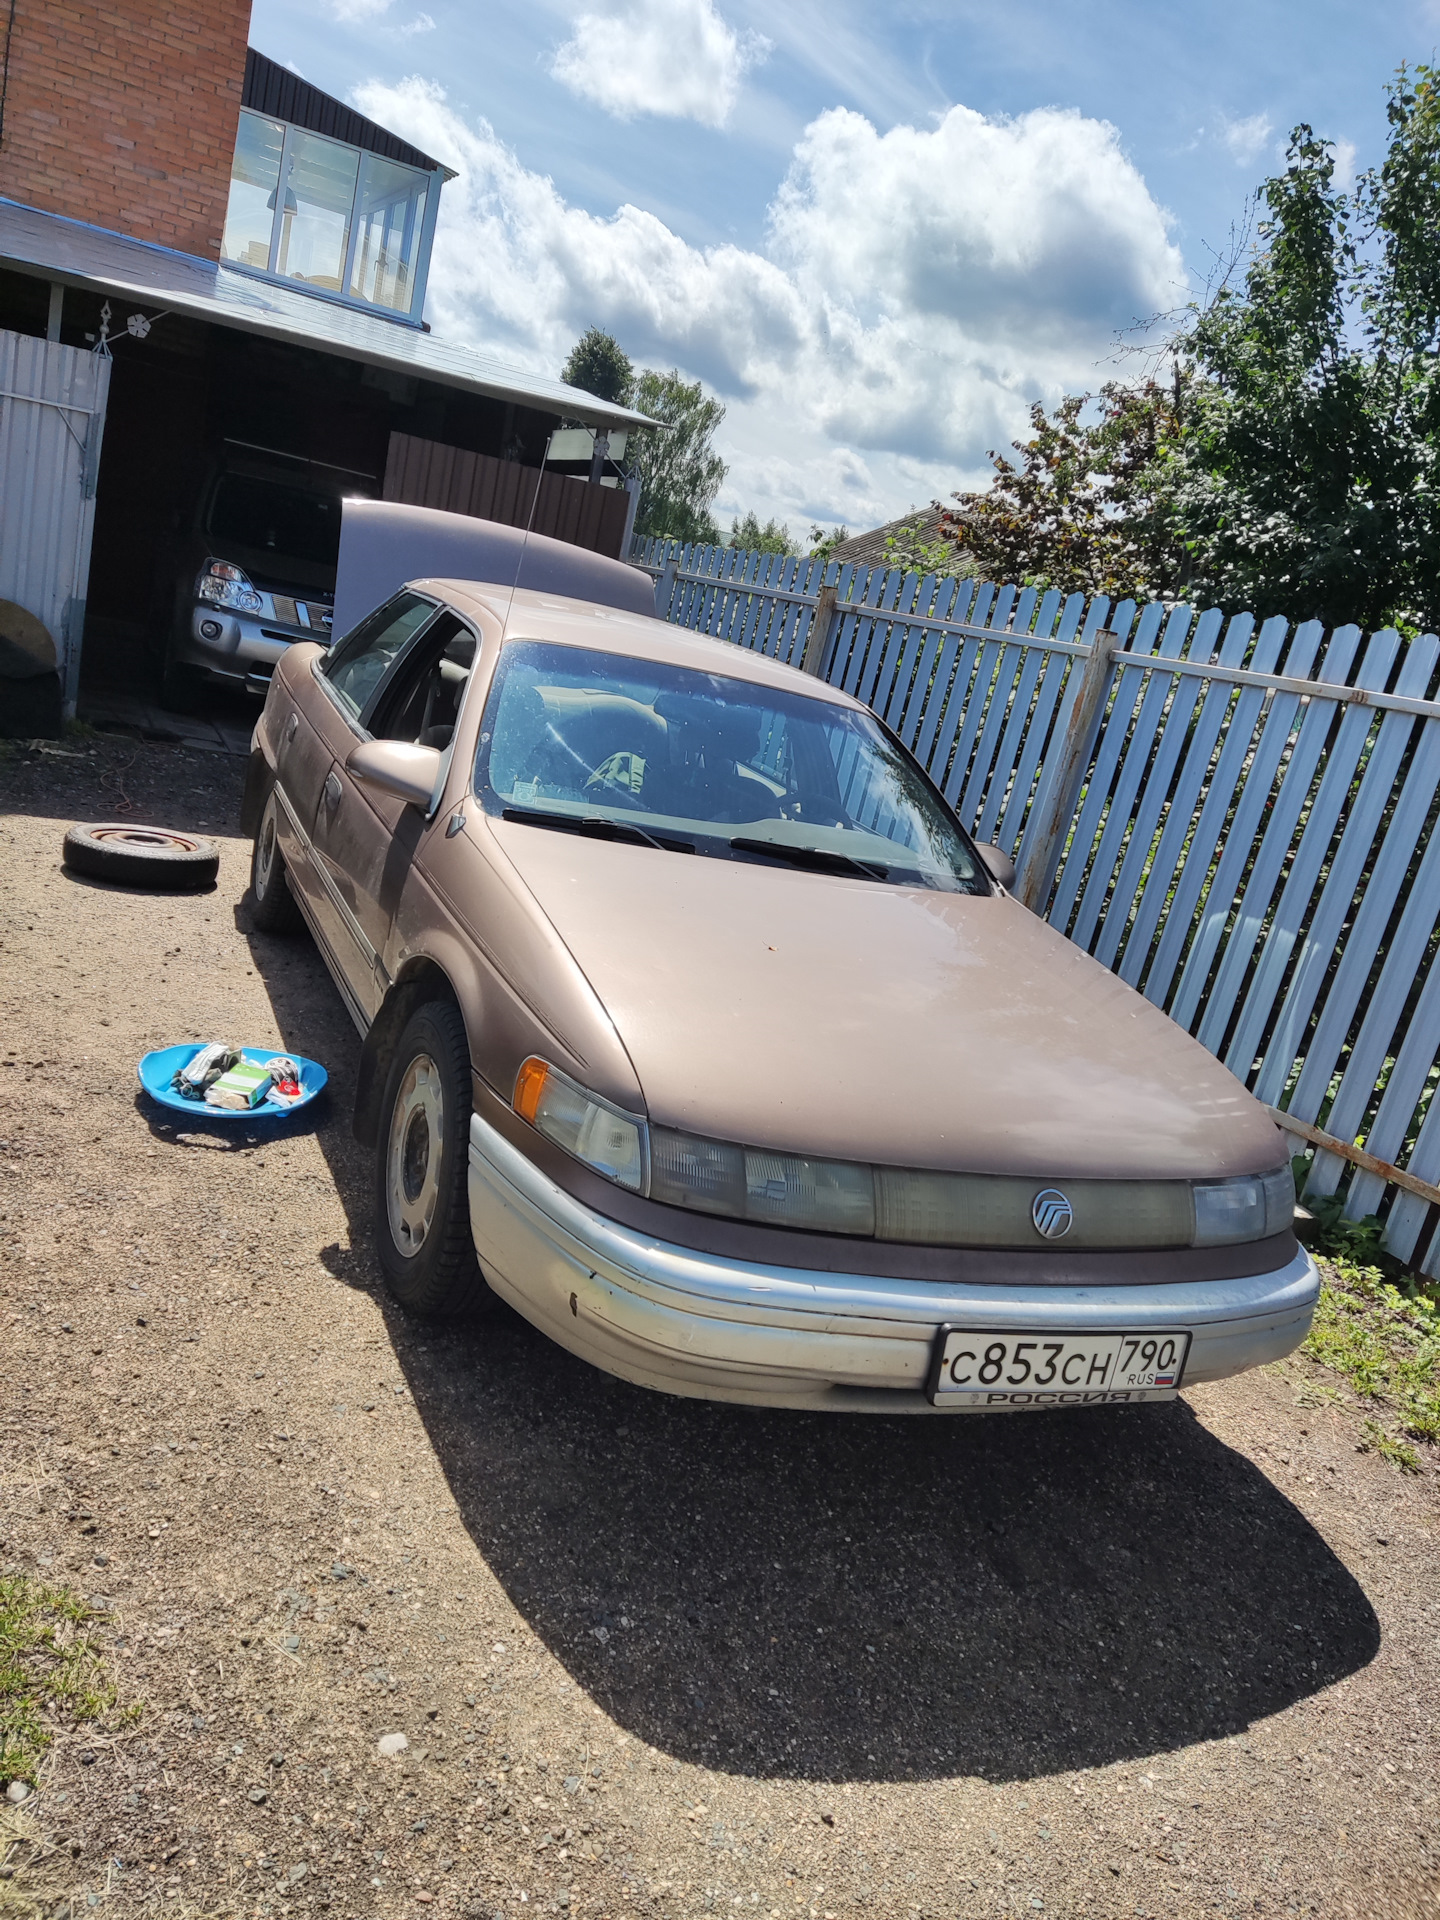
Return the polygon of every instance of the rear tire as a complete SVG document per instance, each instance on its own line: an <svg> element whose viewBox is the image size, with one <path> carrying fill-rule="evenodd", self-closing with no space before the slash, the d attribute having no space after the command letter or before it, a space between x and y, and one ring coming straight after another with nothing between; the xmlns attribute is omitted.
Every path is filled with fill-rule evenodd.
<svg viewBox="0 0 1440 1920"><path fill-rule="evenodd" d="M389 1290L401 1305L419 1315L447 1318L495 1304L477 1264L470 1227L468 1199L468 1139L471 1111L470 1060L463 1020L453 1000L434 1000L419 1007L406 1024L396 1046L381 1104L375 1179L375 1226L377 1249Z"/></svg>
<svg viewBox="0 0 1440 1920"><path fill-rule="evenodd" d="M251 876L251 918L255 928L264 933L282 935L300 932L304 925L303 916L292 894L284 861L278 842L279 800L272 786L264 805L252 849Z"/></svg>

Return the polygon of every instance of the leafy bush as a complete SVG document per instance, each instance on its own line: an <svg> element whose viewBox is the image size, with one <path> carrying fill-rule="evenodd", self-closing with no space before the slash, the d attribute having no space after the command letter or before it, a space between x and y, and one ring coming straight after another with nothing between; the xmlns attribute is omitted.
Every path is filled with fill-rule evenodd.
<svg viewBox="0 0 1440 1920"><path fill-rule="evenodd" d="M1378 1268L1339 1258L1328 1264L1313 1326L1301 1352L1340 1374L1359 1397L1375 1406L1375 1414L1366 1421L1361 1449L1376 1451L1401 1470L1418 1471L1419 1459L1411 1442L1440 1442L1440 1302L1433 1289L1414 1282L1405 1293Z"/></svg>

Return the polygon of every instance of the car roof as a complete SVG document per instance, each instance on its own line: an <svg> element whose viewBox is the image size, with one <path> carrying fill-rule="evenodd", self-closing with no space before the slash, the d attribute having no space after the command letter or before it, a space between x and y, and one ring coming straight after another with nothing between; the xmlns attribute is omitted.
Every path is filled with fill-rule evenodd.
<svg viewBox="0 0 1440 1920"><path fill-rule="evenodd" d="M411 589L442 599L463 615L500 623L507 641L534 640L584 647L621 656L691 668L815 698L856 711L868 711L861 702L833 686L763 654L641 614L593 602L525 589L514 591L487 582L426 578L410 581Z"/></svg>

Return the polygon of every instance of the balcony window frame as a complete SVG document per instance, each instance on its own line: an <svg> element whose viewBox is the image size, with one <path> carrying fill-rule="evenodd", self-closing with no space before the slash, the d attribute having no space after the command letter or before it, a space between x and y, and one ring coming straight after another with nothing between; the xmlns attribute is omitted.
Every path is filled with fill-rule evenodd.
<svg viewBox="0 0 1440 1920"><path fill-rule="evenodd" d="M347 308L418 329L423 326L423 312L441 188L449 173L444 168L423 169L303 126L257 108L245 107L240 112L284 129L267 264L265 268L222 256L221 264L234 271ZM326 142L358 156L354 189L351 200L339 291L331 291L277 270L283 227L284 201L299 135ZM358 240L363 222L360 205L367 163L373 158L405 169L424 182L425 201L414 262L411 303L407 309L386 306L350 292Z"/></svg>

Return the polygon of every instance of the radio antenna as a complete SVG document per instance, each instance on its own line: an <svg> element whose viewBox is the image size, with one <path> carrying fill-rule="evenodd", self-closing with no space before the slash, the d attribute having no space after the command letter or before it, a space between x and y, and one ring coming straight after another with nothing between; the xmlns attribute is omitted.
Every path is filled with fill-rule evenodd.
<svg viewBox="0 0 1440 1920"><path fill-rule="evenodd" d="M523 570L524 560L538 507L539 498L553 435L549 434L546 439L539 468L536 473L535 486L512 582L502 629L502 641L507 638L510 618L514 600Z"/></svg>

